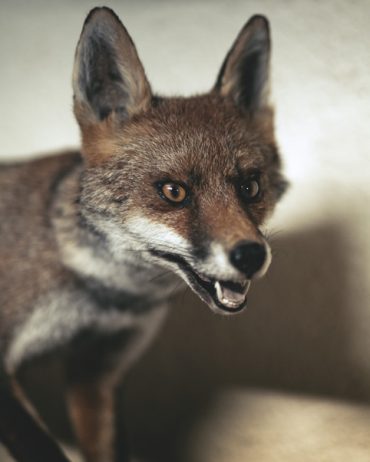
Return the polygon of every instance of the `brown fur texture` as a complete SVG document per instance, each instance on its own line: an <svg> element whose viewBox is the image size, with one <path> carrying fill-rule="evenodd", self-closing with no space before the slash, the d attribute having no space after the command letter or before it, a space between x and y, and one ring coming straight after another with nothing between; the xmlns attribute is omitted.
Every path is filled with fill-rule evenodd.
<svg viewBox="0 0 370 462"><path fill-rule="evenodd" d="M111 128L105 120L96 128L90 130L84 139L92 140L84 143L84 153L93 163L92 169L87 170L86 177L99 178L104 188L99 195L102 209L116 213L115 209L142 210L147 215L172 227L184 237L191 240L191 233L199 235L201 241L205 237L227 239L230 247L243 237L248 236L252 239L258 237L255 229L272 209L281 192L283 184L279 171L280 163L276 146L273 141L273 127L267 132L265 127L252 120L245 120L234 106L217 95L212 94L185 99L160 100L155 107L132 120L112 136ZM173 212L172 205L154 199L152 186L156 181L168 178L190 185L192 192L192 208L183 208ZM249 219L235 191L235 183L243 176L254 170L262 171L261 185L265 192L263 200L248 208ZM129 178L123 185L118 177ZM230 216L234 224L230 232ZM108 188L106 178L110 177ZM98 151L100 158L95 157Z"/></svg>
<svg viewBox="0 0 370 462"><path fill-rule="evenodd" d="M50 192L54 187L54 182L73 166L80 161L78 153L66 153L59 156L50 157L29 162L21 165L17 164L0 167L0 186L1 190L0 213L3 218L0 226L1 231L0 250L1 254L0 277L2 292L1 297L0 328L1 346L4 351L15 326L22 323L39 294L49 290L68 278L67 272L58 262L58 251L50 220Z"/></svg>
<svg viewBox="0 0 370 462"><path fill-rule="evenodd" d="M124 461L124 452L117 442L120 437L115 428L115 390L120 379L149 343L162 321L169 295L177 288L180 275L214 311L229 314L234 310L233 301L221 296L220 290L243 301L238 306L245 307L246 293L251 279L267 269L266 242L260 227L283 192L286 184L280 172L280 160L273 133L273 112L267 103L268 75L270 44L267 20L259 16L252 18L242 31L226 59L214 88L210 93L189 98L164 98L153 95L131 38L114 13L106 8L93 9L86 20L76 52L73 84L75 113L82 132L82 152L71 152L16 165L3 165L0 170L0 256L0 328L1 374L0 401L14 404L15 396L9 378L15 375L19 365L37 356L57 350L63 351L71 417L85 458L91 462ZM43 445L48 435L35 423L33 428L28 412L18 402L5 413L12 424L0 426L0 437L19 460L64 460L56 446ZM230 256L246 242L259 251L260 260L253 270L236 265ZM159 187L167 182L183 185L187 192L186 200L179 205L164 200ZM18 454L18 447L24 443L16 428L24 421L35 434L35 442ZM258 194L251 201L243 195L252 180L258 187ZM242 265L252 265L248 259Z"/></svg>

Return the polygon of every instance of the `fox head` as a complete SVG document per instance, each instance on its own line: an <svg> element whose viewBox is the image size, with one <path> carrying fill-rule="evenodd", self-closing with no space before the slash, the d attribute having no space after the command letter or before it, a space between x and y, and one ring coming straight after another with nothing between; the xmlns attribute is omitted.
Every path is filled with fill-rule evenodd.
<svg viewBox="0 0 370 462"><path fill-rule="evenodd" d="M270 247L259 229L285 189L285 182L280 172L280 161L273 134L273 110L268 106L270 42L268 21L262 16L253 16L241 31L226 58L212 90L208 94L187 98L164 98L153 94L132 40L117 16L107 8L96 8L88 15L77 47L73 77L74 111L82 133L82 152L85 162L81 190L81 210L86 220L90 220L108 242L113 258L125 260L133 250L139 253L143 263L161 265L178 273L215 312L234 313L241 311L246 304L247 292L251 279L264 275L271 261Z"/></svg>

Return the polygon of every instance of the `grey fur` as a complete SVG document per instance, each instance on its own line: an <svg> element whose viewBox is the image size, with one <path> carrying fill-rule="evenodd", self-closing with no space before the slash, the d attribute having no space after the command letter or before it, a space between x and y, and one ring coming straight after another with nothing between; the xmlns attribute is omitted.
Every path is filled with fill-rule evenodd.
<svg viewBox="0 0 370 462"><path fill-rule="evenodd" d="M269 33L266 20L259 17L246 25L226 59L215 88L208 94L190 98L161 98L153 96L132 40L115 14L107 8L96 8L87 17L76 52L73 79L75 113L82 132L82 152L70 152L0 168L0 403L17 403L7 409L12 425L0 419L0 436L16 454L22 446L14 443L19 435L17 424L26 425L36 439L25 444L23 460L36 451L38 460L65 461L55 445L47 445L54 456L42 456L48 437L15 399L12 383L17 369L23 362L56 349L74 350L65 357L68 372L68 400L71 417L85 457L90 462L123 462L123 456L114 440L114 391L121 377L149 344L165 317L168 298L186 282L216 313L233 314L245 308L249 278L263 276L270 262L269 247L260 230L263 221L272 210L285 185L280 170L280 161L273 134L273 112L267 105L266 94L269 58ZM246 239L266 248L265 261L250 274L232 262L230 255ZM186 201L180 204L164 198L159 186L168 183L181 185L187 192ZM240 190L247 191L252 176L261 193L255 201L247 201ZM242 103L247 111L239 111Z"/></svg>

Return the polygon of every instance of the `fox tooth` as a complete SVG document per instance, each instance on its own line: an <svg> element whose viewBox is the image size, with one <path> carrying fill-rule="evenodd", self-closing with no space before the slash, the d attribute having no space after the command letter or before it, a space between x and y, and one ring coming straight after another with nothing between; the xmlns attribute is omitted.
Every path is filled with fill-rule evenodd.
<svg viewBox="0 0 370 462"><path fill-rule="evenodd" d="M218 300L221 302L221 301L223 297L222 289L219 281L216 281L214 287L215 285L215 288Z"/></svg>

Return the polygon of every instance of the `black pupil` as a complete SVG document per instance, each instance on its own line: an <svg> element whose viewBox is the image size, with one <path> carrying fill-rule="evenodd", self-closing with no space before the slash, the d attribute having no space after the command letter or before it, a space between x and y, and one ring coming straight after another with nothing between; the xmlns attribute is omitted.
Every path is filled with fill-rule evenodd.
<svg viewBox="0 0 370 462"><path fill-rule="evenodd" d="M257 191L259 191L255 189L258 188L258 185L255 180L251 180L250 182L243 185L242 188L243 192L247 197L251 198L255 196Z"/></svg>
<svg viewBox="0 0 370 462"><path fill-rule="evenodd" d="M177 185L170 185L169 190L170 188L170 192L173 197L173 198L177 199L178 198L180 193L179 188Z"/></svg>

